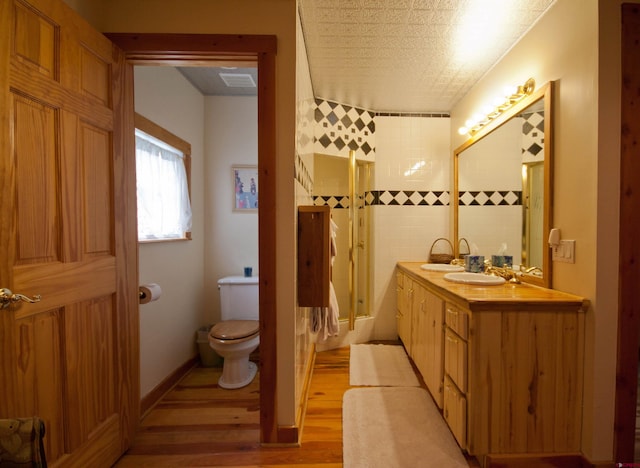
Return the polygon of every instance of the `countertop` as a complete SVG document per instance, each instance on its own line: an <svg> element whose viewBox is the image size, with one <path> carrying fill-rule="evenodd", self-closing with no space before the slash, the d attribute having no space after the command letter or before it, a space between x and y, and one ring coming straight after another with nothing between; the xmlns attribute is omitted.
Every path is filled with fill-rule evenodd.
<svg viewBox="0 0 640 468"><path fill-rule="evenodd" d="M559 311L566 310L575 312L577 308L585 312L589 305L589 301L582 297L559 291L524 283L516 284L507 282L500 285L473 285L450 282L444 279L445 272L426 271L419 267L425 262L397 262L397 268L415 279L427 283L433 291L448 300L456 303L473 311L510 309L533 310L549 310L549 306L554 305L553 309Z"/></svg>

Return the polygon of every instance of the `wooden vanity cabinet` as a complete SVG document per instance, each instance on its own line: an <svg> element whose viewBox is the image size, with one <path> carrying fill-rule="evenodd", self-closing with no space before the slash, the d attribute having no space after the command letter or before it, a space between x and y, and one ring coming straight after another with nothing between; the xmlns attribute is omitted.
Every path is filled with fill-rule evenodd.
<svg viewBox="0 0 640 468"><path fill-rule="evenodd" d="M397 284L397 315L396 313L398 335L405 347L407 353L410 353L412 324L412 300L413 294L412 285L413 281L406 275L401 272L397 272L396 276Z"/></svg>
<svg viewBox="0 0 640 468"><path fill-rule="evenodd" d="M444 402L443 413L444 418L459 445L464 449L466 448L467 432L467 402L465 394L461 392L448 376L445 376L444 383L444 393L443 398Z"/></svg>
<svg viewBox="0 0 640 468"><path fill-rule="evenodd" d="M468 379L468 336L469 312L449 303L445 303L445 310L444 370L445 374L444 389L444 403L443 414L459 445L463 448L467 449L467 398L466 393L468 389L467 383Z"/></svg>
<svg viewBox="0 0 640 468"><path fill-rule="evenodd" d="M432 293L419 282L400 272L397 273L398 309L397 320L398 334L406 349L423 378L438 407L442 409L443 399L443 320L444 301Z"/></svg>
<svg viewBox="0 0 640 468"><path fill-rule="evenodd" d="M460 446L482 462L488 454L494 460L515 455L532 459L553 455L559 457L580 454L581 443L584 342L584 317L588 302L582 298L564 293L528 285L510 285L476 288L447 282L439 275L420 271L418 263L400 263L398 271L412 284L413 296L412 344L411 355L427 383L430 366L426 362L418 366L422 358L428 359L429 354L423 352L422 335L428 333L430 328L429 310L439 309L444 316L440 357L434 357L436 366L440 363L440 392L435 391L436 373L428 387L434 397L441 395L443 416ZM416 298L421 298L421 306L416 304Z"/></svg>
<svg viewBox="0 0 640 468"><path fill-rule="evenodd" d="M525 304L519 307L472 312L470 318L470 335L468 345L468 392L467 450L472 454L506 454L579 453L581 445L582 407L583 396L584 314L582 307L565 304L550 305L542 309Z"/></svg>
<svg viewBox="0 0 640 468"><path fill-rule="evenodd" d="M443 313L444 303L442 299L432 293L418 282L414 282L414 304L412 326L412 339L411 356L421 374L426 385L438 407L442 409L443 401Z"/></svg>

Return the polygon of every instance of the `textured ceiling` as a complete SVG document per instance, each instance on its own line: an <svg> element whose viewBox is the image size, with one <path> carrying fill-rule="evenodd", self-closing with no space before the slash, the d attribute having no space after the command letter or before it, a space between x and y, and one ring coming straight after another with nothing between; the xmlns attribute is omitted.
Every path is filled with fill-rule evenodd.
<svg viewBox="0 0 640 468"><path fill-rule="evenodd" d="M316 97L377 111L402 112L449 112L459 99L515 44L556 0L299 0L300 12L314 92Z"/></svg>
<svg viewBox="0 0 640 468"><path fill-rule="evenodd" d="M299 8L315 97L380 112L449 112L466 93L528 30L556 0L299 0ZM249 73L257 80L257 69L185 68L178 70L205 95L255 95L256 88L227 88L219 77L219 73Z"/></svg>

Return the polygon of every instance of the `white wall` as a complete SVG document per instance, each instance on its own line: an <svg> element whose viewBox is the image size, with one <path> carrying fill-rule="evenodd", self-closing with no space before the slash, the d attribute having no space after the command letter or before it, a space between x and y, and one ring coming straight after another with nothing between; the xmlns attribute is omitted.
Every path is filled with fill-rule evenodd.
<svg viewBox="0 0 640 468"><path fill-rule="evenodd" d="M396 316L396 293L395 266L398 261L426 261L431 244L439 237L449 238L450 206L417 206L377 205L373 208L373 294L372 307L375 323L372 339L397 339ZM400 117L377 117L376 122L376 149L374 190L401 190L446 191L450 189L450 169L451 151L449 141L450 118ZM427 163L411 172L411 168L422 162Z"/></svg>
<svg viewBox="0 0 640 468"><path fill-rule="evenodd" d="M204 102L202 95L175 69L170 67L135 67L135 107L136 111L191 144L192 155L191 178L191 198L193 217L192 240L139 244L140 283L158 283L164 292L159 300L140 306L140 362L141 396L146 395L164 379L196 353L196 330L207 322L203 298L204 246L204 179L203 148L204 128L203 124Z"/></svg>
<svg viewBox="0 0 640 468"><path fill-rule="evenodd" d="M254 276L258 276L258 214L254 211L233 211L234 193L232 165L257 165L257 96L207 96L204 100L204 142L206 154L204 169L205 185L204 189L205 207L204 219L206 238L204 254L205 258L204 289L207 314L213 324L220 320L220 307L217 280L225 276L242 275L244 266L252 267Z"/></svg>

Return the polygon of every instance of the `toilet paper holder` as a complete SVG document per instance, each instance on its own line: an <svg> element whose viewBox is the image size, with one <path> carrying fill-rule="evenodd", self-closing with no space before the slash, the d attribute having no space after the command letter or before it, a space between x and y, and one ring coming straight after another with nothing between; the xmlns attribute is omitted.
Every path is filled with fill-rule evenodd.
<svg viewBox="0 0 640 468"><path fill-rule="evenodd" d="M162 291L159 285L154 283L140 285L138 295L140 305L141 304L145 304L150 302L155 301L162 295Z"/></svg>

